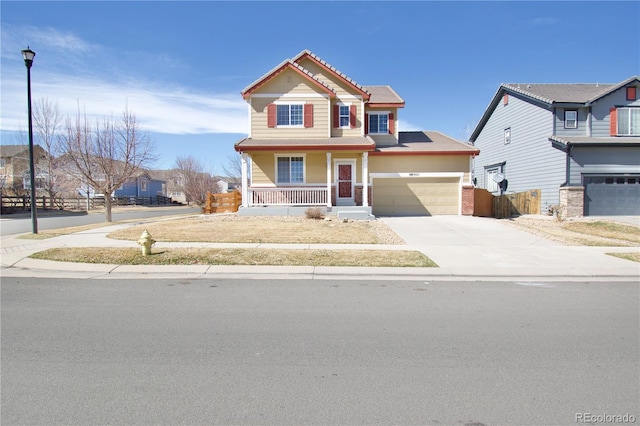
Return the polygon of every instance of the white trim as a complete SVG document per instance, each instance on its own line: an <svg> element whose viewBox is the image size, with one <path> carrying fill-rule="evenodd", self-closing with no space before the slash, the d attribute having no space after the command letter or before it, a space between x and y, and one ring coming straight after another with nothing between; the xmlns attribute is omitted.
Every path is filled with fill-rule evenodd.
<svg viewBox="0 0 640 426"><path fill-rule="evenodd" d="M368 130L369 129L365 129L366 117L365 104L364 99L361 103L361 135L364 136L367 134Z"/></svg>
<svg viewBox="0 0 640 426"><path fill-rule="evenodd" d="M422 178L458 178L458 215L462 215L462 190L463 186L464 172L410 172L408 173L372 173L369 175L372 181L372 187L374 178L413 178L417 177Z"/></svg>
<svg viewBox="0 0 640 426"><path fill-rule="evenodd" d="M303 105L307 103L306 101L283 101L277 100L273 102L273 104L280 105Z"/></svg>
<svg viewBox="0 0 640 426"><path fill-rule="evenodd" d="M326 182L327 188L327 207L331 207L332 205L331 194L331 188L332 184L331 179L331 163L332 153L327 151L326 156L326 172L327 184Z"/></svg>
<svg viewBox="0 0 640 426"><path fill-rule="evenodd" d="M339 102L335 104L339 107L338 120L338 129L351 129L350 108L352 104L353 103L349 103ZM348 120L348 124L345 126L341 126L340 123L341 120L340 109L341 106L348 107L348 115L347 113Z"/></svg>
<svg viewBox="0 0 640 426"><path fill-rule="evenodd" d="M362 155L362 184L363 188L362 199L362 206L368 206L368 184L369 180L368 175L368 152L364 151Z"/></svg>
<svg viewBox="0 0 640 426"><path fill-rule="evenodd" d="M309 98L330 98L329 94L313 93L302 94L294 93L272 93L270 94L259 94L251 95L250 99L251 98Z"/></svg>
<svg viewBox="0 0 640 426"><path fill-rule="evenodd" d="M370 116L373 115L386 115L387 117L387 130L384 132L378 132L380 131L372 132L370 130L370 128L366 130L368 130L368 134L373 135L384 135L389 134L389 115L392 113L389 111L368 111L366 114ZM367 123L368 127L370 127L371 123L370 117Z"/></svg>
<svg viewBox="0 0 640 426"><path fill-rule="evenodd" d="M278 153L274 155L274 172L275 184L278 186L291 186L306 185L306 168L307 162L306 157L307 153ZM303 182L278 182L278 158L291 158L294 157L303 157Z"/></svg>
<svg viewBox="0 0 640 426"><path fill-rule="evenodd" d="M253 108L252 101L251 98L248 103L248 118L249 116L248 125L248 137L251 138L252 136L252 112Z"/></svg>
<svg viewBox="0 0 640 426"><path fill-rule="evenodd" d="M409 178L413 177L430 178L455 178L453 177L464 178L464 172L403 172L401 173L370 173L369 175L371 179L376 178Z"/></svg>
<svg viewBox="0 0 640 426"><path fill-rule="evenodd" d="M337 99L350 99L361 100L364 98L360 95L354 95L347 94L338 96L337 95Z"/></svg>

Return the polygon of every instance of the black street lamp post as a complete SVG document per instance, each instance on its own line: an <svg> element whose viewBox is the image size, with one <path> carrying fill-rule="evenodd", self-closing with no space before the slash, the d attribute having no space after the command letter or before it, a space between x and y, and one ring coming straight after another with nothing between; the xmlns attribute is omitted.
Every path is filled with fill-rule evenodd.
<svg viewBox="0 0 640 426"><path fill-rule="evenodd" d="M38 234L37 223L36 190L34 159L33 131L32 126L31 88L30 71L35 54L29 47L22 51L21 50L27 71L27 87L28 109L28 122L29 144L30 183L31 201L31 208L32 230L33 234Z"/></svg>

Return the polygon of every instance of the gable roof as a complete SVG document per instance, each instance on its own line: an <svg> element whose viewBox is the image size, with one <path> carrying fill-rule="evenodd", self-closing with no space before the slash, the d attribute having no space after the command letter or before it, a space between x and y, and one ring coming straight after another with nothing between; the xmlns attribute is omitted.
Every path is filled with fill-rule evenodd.
<svg viewBox="0 0 640 426"><path fill-rule="evenodd" d="M612 84L594 83L588 84L580 83L547 84L525 83L505 83L501 84L485 111L481 119L472 134L469 140L474 142L489 118L504 94L518 94L534 102L540 103L550 108L556 105L563 104L577 104L587 106L607 95L623 87L636 82L640 82L640 76L633 76L619 83Z"/></svg>
<svg viewBox="0 0 640 426"><path fill-rule="evenodd" d="M287 59L243 89L241 93L245 100L249 98L253 92L262 86L282 72L288 69L294 70L311 82L326 92L333 99L336 95L335 90L315 76L312 72L303 67L300 62L306 59L310 60L317 64L331 74L341 80L355 91L360 93L369 106L376 107L404 107L405 103L403 99L389 86L364 86L359 84L331 65L308 50L304 50L291 59Z"/></svg>
<svg viewBox="0 0 640 426"><path fill-rule="evenodd" d="M252 93L282 72L288 69L293 70L327 93L332 99L336 95L334 90L316 77L310 72L290 59L287 59L242 90L241 93L244 99L247 99Z"/></svg>
<svg viewBox="0 0 640 426"><path fill-rule="evenodd" d="M293 58L294 62L298 63L304 59L309 58L327 70L332 74L336 76L341 79L347 83L362 94L364 100L369 100L370 94L365 87L362 86L335 68L319 57L308 50L305 49Z"/></svg>

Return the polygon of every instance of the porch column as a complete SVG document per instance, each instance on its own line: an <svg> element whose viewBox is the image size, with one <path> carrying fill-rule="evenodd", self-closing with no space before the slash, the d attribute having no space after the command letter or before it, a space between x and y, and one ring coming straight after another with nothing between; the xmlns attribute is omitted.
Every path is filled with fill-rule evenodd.
<svg viewBox="0 0 640 426"><path fill-rule="evenodd" d="M327 152L326 155L326 162L327 184L327 207L332 207L331 200L331 152Z"/></svg>
<svg viewBox="0 0 640 426"><path fill-rule="evenodd" d="M368 206L368 152L363 152L362 159L362 180L363 184L362 201L362 206Z"/></svg>
<svg viewBox="0 0 640 426"><path fill-rule="evenodd" d="M242 195L242 207L249 207L248 186L248 171L247 154L243 152L241 155L241 161Z"/></svg>

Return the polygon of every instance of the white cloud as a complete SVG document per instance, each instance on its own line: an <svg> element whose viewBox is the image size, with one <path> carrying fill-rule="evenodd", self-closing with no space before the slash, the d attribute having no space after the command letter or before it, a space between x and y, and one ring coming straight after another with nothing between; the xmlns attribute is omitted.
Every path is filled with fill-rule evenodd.
<svg viewBox="0 0 640 426"><path fill-rule="evenodd" d="M238 93L208 94L197 88L182 87L172 82L154 80L147 75L114 75L111 69L105 70L82 55L83 51L92 50L92 59L101 56L101 64L118 59L109 57L109 49L85 41L73 34L51 28L41 29L10 26L3 26L2 33L3 40L2 49L3 66L1 85L2 96L0 130L14 131L26 128L27 119L26 96L26 70L19 53L26 45L21 34L27 34L49 60L38 63L37 56L32 71L32 103L43 97L57 103L63 116L75 117L79 108L91 120L112 116L117 119L126 108L135 113L142 129L152 132L172 134L247 133L247 106ZM129 52L119 52L119 58L128 58ZM172 59L162 56L162 62ZM82 70L83 75L71 70Z"/></svg>
<svg viewBox="0 0 640 426"><path fill-rule="evenodd" d="M399 131L418 131L427 130L419 126L404 120L398 119L397 122L398 127Z"/></svg>

